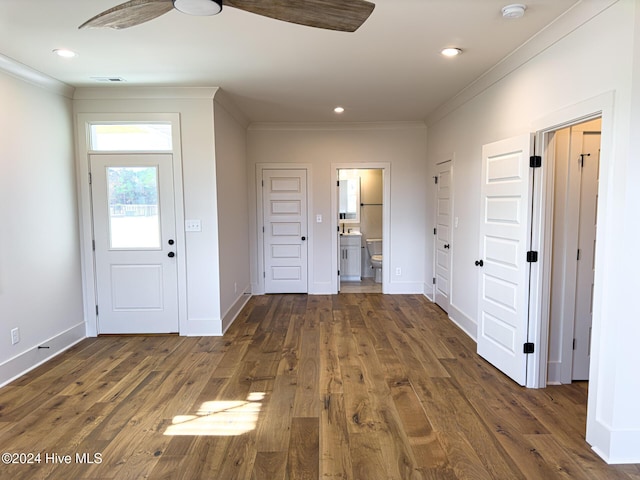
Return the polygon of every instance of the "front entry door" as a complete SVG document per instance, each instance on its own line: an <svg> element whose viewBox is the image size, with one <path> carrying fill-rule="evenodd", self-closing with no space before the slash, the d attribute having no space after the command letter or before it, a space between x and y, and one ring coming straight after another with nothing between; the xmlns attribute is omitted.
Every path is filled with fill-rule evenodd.
<svg viewBox="0 0 640 480"><path fill-rule="evenodd" d="M436 240L435 244L436 248L435 291L435 303L439 305L445 312L449 312L450 300L451 268L451 204L452 200L451 195L451 161L447 161L437 165L438 170L437 181L437 212Z"/></svg>
<svg viewBox="0 0 640 480"><path fill-rule="evenodd" d="M475 262L479 272L479 303L477 342L478 353L504 373L521 385L526 384L527 355L524 351L524 345L527 341L528 323L529 269L527 261L527 251L530 229L531 193L529 160L532 140L528 134L482 146L480 248L480 258Z"/></svg>
<svg viewBox="0 0 640 480"><path fill-rule="evenodd" d="M264 169L262 180L263 202L264 250L264 265L265 293L307 293L307 173L305 169L277 170Z"/></svg>
<svg viewBox="0 0 640 480"><path fill-rule="evenodd" d="M107 334L178 332L178 307L176 249L176 228L173 183L173 160L171 154L147 154L125 155L90 155L95 249L96 282L98 305L98 333Z"/></svg>

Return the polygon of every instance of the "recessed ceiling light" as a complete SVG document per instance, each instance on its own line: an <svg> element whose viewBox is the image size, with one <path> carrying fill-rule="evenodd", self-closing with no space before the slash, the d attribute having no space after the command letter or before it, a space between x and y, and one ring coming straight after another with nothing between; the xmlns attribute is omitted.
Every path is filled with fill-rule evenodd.
<svg viewBox="0 0 640 480"><path fill-rule="evenodd" d="M458 48L444 48L441 52L442 55L448 57L453 57L461 54L462 50Z"/></svg>
<svg viewBox="0 0 640 480"><path fill-rule="evenodd" d="M67 49L55 49L54 48L53 53L61 57L66 58L73 58L77 56L77 53Z"/></svg>
<svg viewBox="0 0 640 480"><path fill-rule="evenodd" d="M503 7L501 11L504 18L520 18L524 16L526 8L526 5L520 4L512 4Z"/></svg>
<svg viewBox="0 0 640 480"><path fill-rule="evenodd" d="M344 113L345 110L344 107L340 106L338 106L334 108L334 112L337 114L341 114Z"/></svg>

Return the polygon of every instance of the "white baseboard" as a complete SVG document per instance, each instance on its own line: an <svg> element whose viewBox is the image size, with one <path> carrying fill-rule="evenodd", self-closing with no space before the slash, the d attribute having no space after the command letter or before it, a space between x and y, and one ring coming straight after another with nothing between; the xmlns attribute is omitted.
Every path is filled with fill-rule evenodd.
<svg viewBox="0 0 640 480"><path fill-rule="evenodd" d="M449 313L449 318L471 338L477 342L477 323L471 318L458 309L454 304L450 304Z"/></svg>
<svg viewBox="0 0 640 480"><path fill-rule="evenodd" d="M241 295L227 311L223 316L222 321L222 333L224 334L231 325L247 302L248 302L252 295L250 293L246 293Z"/></svg>
<svg viewBox="0 0 640 480"><path fill-rule="evenodd" d="M608 464L635 464L640 463L640 451L637 447L640 443L640 430L635 429L623 430L615 430L601 421L597 420L593 422L587 422L587 442L591 445L593 450Z"/></svg>
<svg viewBox="0 0 640 480"><path fill-rule="evenodd" d="M387 290L383 293L390 294L424 294L424 287L422 282L406 282L394 281L387 284Z"/></svg>
<svg viewBox="0 0 640 480"><path fill-rule="evenodd" d="M86 323L82 322L64 331L45 341L41 342L39 346L35 346L24 352L0 364L0 388L53 358L87 337L86 332Z"/></svg>

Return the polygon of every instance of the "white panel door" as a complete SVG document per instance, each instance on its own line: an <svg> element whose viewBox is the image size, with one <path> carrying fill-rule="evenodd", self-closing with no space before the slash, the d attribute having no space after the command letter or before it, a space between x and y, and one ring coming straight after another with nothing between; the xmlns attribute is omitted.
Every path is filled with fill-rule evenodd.
<svg viewBox="0 0 640 480"><path fill-rule="evenodd" d="M526 383L527 356L523 350L527 340L528 316L529 268L526 257L530 231L531 190L529 161L531 142L529 134L483 146L482 153L480 246L480 258L476 263L479 270L479 304L477 346L480 355L521 385Z"/></svg>
<svg viewBox="0 0 640 480"><path fill-rule="evenodd" d="M596 224L598 189L598 180L600 149L600 134L586 132L583 136L583 158L581 172L580 203L579 222L576 296L572 380L588 380L589 374L592 316L595 256Z"/></svg>
<svg viewBox="0 0 640 480"><path fill-rule="evenodd" d="M264 169L263 174L263 219L264 233L265 293L307 293L307 174L305 169L279 170L272 170Z"/></svg>
<svg viewBox="0 0 640 480"><path fill-rule="evenodd" d="M439 305L446 313L449 309L450 299L451 269L451 213L452 209L451 182L451 160L437 165L438 169L437 180L437 209L436 216L437 220L435 245L436 249L435 268L435 303Z"/></svg>
<svg viewBox="0 0 640 480"><path fill-rule="evenodd" d="M178 308L176 251L175 246L176 231L173 182L173 162L171 154L137 155L90 155L95 246L95 260L98 309L98 333L105 334L145 333L163 333L178 332Z"/></svg>

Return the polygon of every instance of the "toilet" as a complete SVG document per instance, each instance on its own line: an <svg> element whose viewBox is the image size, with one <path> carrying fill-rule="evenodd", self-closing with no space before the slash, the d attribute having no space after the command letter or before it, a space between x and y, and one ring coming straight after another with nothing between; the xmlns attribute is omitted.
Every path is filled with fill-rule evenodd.
<svg viewBox="0 0 640 480"><path fill-rule="evenodd" d="M382 283L382 239L366 239L366 245L367 251L372 268L375 270L375 283Z"/></svg>

